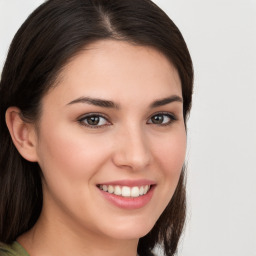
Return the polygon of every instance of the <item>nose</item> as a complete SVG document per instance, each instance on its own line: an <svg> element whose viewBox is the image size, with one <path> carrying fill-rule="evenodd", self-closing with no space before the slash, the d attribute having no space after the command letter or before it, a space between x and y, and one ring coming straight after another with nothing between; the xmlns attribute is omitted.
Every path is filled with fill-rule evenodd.
<svg viewBox="0 0 256 256"><path fill-rule="evenodd" d="M128 168L135 171L140 171L145 169L150 164L151 160L151 154L148 140L146 135L142 128L135 127L131 127L133 128L128 128L124 130L117 136L116 140L114 153L113 157L113 161L116 166L124 168Z"/></svg>

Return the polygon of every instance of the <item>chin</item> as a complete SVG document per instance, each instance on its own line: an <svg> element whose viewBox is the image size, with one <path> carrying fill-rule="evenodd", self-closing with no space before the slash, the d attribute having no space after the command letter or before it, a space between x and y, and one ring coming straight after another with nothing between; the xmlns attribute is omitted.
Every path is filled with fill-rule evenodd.
<svg viewBox="0 0 256 256"><path fill-rule="evenodd" d="M115 239L129 240L138 239L145 236L146 235L150 232L153 227L155 223L156 222L153 222L145 221L146 218L143 219L145 220L138 222L134 221L133 223L123 223L119 225L116 222L114 225L111 230L108 230L111 232L108 232L111 237Z"/></svg>

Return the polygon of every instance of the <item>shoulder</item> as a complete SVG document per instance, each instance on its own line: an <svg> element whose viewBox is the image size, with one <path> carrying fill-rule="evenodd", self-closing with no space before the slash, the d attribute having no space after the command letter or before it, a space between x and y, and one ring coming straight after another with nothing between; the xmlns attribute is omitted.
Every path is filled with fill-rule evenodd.
<svg viewBox="0 0 256 256"><path fill-rule="evenodd" d="M0 256L9 256L16 255L12 253L12 250L10 246L2 243L0 243Z"/></svg>
<svg viewBox="0 0 256 256"><path fill-rule="evenodd" d="M0 242L0 256L29 256L29 255L25 250L18 242L14 242L11 244L10 245L6 244Z"/></svg>
<svg viewBox="0 0 256 256"><path fill-rule="evenodd" d="M12 253L12 251L11 246L6 244L0 243L0 256L9 256L16 255Z"/></svg>

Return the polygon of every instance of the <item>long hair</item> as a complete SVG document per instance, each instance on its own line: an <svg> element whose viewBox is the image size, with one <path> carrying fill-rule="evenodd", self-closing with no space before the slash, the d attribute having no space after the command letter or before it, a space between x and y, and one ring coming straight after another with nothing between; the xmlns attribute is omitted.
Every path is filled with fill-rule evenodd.
<svg viewBox="0 0 256 256"><path fill-rule="evenodd" d="M16 149L12 141L5 122L5 113L8 107L15 106L20 109L23 117L32 122L36 122L40 116L41 99L45 94L55 83L63 67L88 44L99 40L110 39L125 41L139 45L152 47L164 54L176 68L182 83L183 107L183 113L186 127L187 116L190 110L193 85L193 68L191 58L185 42L178 28L162 10L149 0L48 0L36 9L28 18L17 32L11 44L7 58L4 66L0 83L0 219L0 242L10 243L23 233L32 228L39 216L41 211L43 198L42 194L41 171L38 163L32 163L22 158ZM183 168L175 194L151 231L139 240L138 252L141 256L152 255L153 248L158 244L162 244L166 255L171 256L175 254L185 221L186 209L185 172Z"/></svg>

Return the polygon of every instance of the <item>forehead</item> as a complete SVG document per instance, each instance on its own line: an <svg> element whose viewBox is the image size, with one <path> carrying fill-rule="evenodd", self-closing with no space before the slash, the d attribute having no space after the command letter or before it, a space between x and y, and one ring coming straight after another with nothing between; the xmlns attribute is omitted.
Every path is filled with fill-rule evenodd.
<svg viewBox="0 0 256 256"><path fill-rule="evenodd" d="M89 45L75 56L64 68L61 73L58 85L49 93L56 97L58 93L58 98L68 101L80 96L101 97L111 99L115 99L122 102L148 99L151 100L152 97L161 98L175 94L182 97L181 82L177 71L171 62L160 52L152 47L135 45L124 41L108 40L101 40L93 43Z"/></svg>

